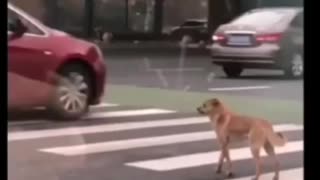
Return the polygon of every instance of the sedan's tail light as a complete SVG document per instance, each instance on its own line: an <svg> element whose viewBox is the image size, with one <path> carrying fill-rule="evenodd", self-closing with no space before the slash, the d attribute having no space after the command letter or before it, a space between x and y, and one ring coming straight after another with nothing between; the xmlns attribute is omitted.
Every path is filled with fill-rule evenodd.
<svg viewBox="0 0 320 180"><path fill-rule="evenodd" d="M222 42L226 40L226 36L222 34L215 34L212 36L212 40L215 42L221 43Z"/></svg>
<svg viewBox="0 0 320 180"><path fill-rule="evenodd" d="M257 35L256 37L256 41L262 43L275 43L279 42L282 36L282 34L280 33L276 33L274 34L269 34Z"/></svg>

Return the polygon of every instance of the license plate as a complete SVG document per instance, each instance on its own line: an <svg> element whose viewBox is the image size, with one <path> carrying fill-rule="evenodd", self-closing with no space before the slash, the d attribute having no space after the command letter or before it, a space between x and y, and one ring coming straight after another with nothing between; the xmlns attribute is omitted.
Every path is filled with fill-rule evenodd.
<svg viewBox="0 0 320 180"><path fill-rule="evenodd" d="M230 36L228 40L228 44L231 45L251 45L251 40L250 36Z"/></svg>

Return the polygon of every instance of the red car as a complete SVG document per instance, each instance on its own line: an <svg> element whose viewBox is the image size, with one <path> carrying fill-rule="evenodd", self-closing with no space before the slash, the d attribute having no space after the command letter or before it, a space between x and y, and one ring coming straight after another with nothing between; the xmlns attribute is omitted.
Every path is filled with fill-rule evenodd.
<svg viewBox="0 0 320 180"><path fill-rule="evenodd" d="M95 44L75 38L63 32L49 28L20 9L9 3L8 4L8 52L9 57L8 64L8 103L9 109L23 109L40 106L44 106L48 111L60 118L69 119L77 119L87 112L89 105L98 104L103 96L106 76L106 65L101 51Z"/></svg>

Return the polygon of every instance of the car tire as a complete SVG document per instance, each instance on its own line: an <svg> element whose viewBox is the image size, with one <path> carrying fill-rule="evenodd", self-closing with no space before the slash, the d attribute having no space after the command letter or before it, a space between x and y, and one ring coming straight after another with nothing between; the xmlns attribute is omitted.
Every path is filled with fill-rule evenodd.
<svg viewBox="0 0 320 180"><path fill-rule="evenodd" d="M62 68L58 73L59 77L57 83L56 81L56 86L54 94L52 98L48 107L49 112L52 116L57 118L60 120L76 120L80 118L85 115L88 111L89 107L89 100L92 93L92 83L91 78L89 72L83 65L79 64L69 64Z"/></svg>
<svg viewBox="0 0 320 180"><path fill-rule="evenodd" d="M286 77L292 79L298 79L303 77L304 71L304 63L303 54L298 52L292 52L288 57L286 61L286 66L285 64L284 72Z"/></svg>
<svg viewBox="0 0 320 180"><path fill-rule="evenodd" d="M240 76L243 70L243 68L239 66L223 66L223 70L227 76L227 77L232 78L236 78Z"/></svg>

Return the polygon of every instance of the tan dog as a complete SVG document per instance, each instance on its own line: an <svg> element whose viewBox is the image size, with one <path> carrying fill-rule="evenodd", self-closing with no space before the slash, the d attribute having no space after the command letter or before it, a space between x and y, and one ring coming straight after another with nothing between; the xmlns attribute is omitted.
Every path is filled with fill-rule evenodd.
<svg viewBox="0 0 320 180"><path fill-rule="evenodd" d="M258 180L261 174L260 150L263 148L265 149L266 153L274 159L274 163L275 173L274 180L279 180L279 163L276 156L274 148L276 146L284 146L286 142L285 137L280 133L275 133L271 124L267 121L262 119L251 117L239 115L231 111L218 99L214 98L203 103L197 110L201 114L208 115L216 131L218 141L220 145L221 149L221 154L219 160L217 169L217 173L221 173L224 160L226 157L227 165L227 170L226 172L228 177L233 177L231 160L230 158L228 145L230 141L230 139L238 137L243 137L247 136L249 141L250 148L255 161L256 169L256 174L253 180Z"/></svg>

